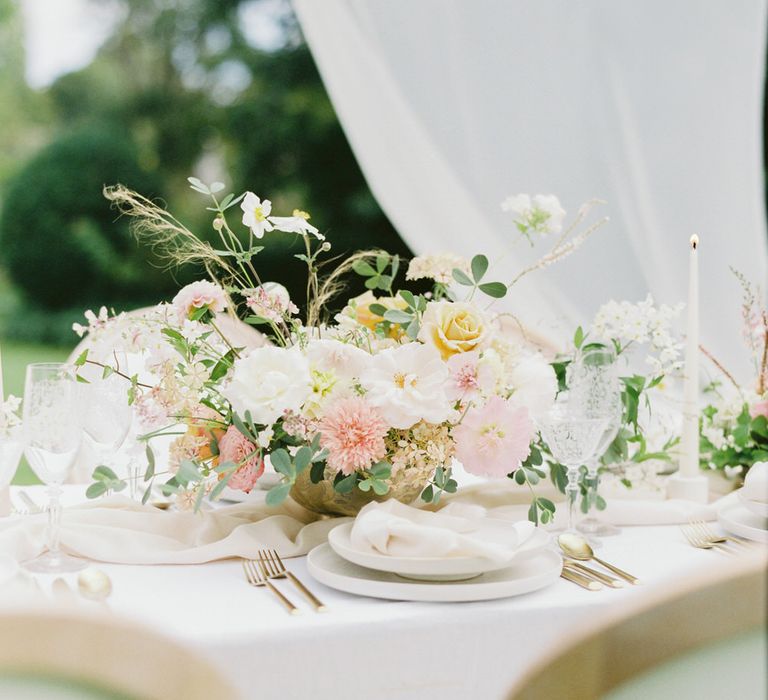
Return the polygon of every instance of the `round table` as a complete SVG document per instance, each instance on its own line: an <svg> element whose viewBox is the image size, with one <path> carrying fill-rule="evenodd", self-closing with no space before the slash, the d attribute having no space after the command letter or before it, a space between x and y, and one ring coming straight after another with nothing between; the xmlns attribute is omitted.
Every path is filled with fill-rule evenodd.
<svg viewBox="0 0 768 700"><path fill-rule="evenodd" d="M196 566L96 564L111 577L114 591L108 603L113 613L147 625L192 646L222 670L247 699L322 697L376 700L502 698L530 664L563 635L587 625L602 612L710 567L723 566L729 557L712 551L698 550L689 545L677 526L625 527L620 535L604 539L598 555L640 578L643 585L589 592L561 579L542 590L514 598L474 603L427 603L395 602L350 595L325 587L310 577L303 557L286 560L286 564L328 607L328 612L316 613L287 580L276 584L302 608L302 615L289 615L269 590L248 586L239 560L225 560ZM45 591L52 577L37 577ZM43 493L25 487L42 504ZM64 576L74 586L76 574Z"/></svg>

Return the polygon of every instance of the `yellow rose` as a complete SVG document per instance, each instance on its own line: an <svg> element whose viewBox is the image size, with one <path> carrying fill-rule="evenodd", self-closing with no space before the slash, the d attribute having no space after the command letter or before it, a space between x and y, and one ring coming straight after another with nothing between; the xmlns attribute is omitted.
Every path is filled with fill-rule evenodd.
<svg viewBox="0 0 768 700"><path fill-rule="evenodd" d="M489 321L483 313L470 303L443 300L428 304L423 316L421 327L418 337L420 341L437 349L445 361L455 354L481 349L490 338L491 330Z"/></svg>
<svg viewBox="0 0 768 700"><path fill-rule="evenodd" d="M382 316L377 315L370 310L371 305L375 304L379 304L383 306L387 309L399 309L403 310L407 308L406 302L401 297L386 297L376 298L372 292L368 291L352 300L351 306L354 310L354 317L357 322L375 332L377 324L384 320ZM402 330L398 327L390 329L390 337L396 338L402 335Z"/></svg>

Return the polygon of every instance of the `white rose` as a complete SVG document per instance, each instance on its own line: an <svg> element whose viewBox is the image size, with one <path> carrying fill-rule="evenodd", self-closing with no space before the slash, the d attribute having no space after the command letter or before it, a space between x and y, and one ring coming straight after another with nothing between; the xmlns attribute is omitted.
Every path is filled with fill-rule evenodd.
<svg viewBox="0 0 768 700"><path fill-rule="evenodd" d="M542 356L537 354L523 359L513 367L509 375L509 379L514 390L510 400L513 405L528 408L530 414L535 418L542 416L551 407L554 402L558 386L557 378L553 368Z"/></svg>
<svg viewBox="0 0 768 700"><path fill-rule="evenodd" d="M267 425L274 423L286 410L298 411L311 393L311 379L308 361L297 348L286 349L267 346L252 350L245 356L235 361L230 378L222 393L230 402L235 412L243 416L248 410L254 422Z"/></svg>

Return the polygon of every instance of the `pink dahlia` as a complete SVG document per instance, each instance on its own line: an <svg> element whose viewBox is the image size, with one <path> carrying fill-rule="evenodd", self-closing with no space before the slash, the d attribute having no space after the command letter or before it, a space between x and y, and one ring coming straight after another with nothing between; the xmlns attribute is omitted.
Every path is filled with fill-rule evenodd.
<svg viewBox="0 0 768 700"><path fill-rule="evenodd" d="M257 447L242 434L235 426L231 425L218 442L219 456L220 463L230 461L241 465L229 479L228 486L233 489L241 490L248 493L252 490L258 479L264 472L264 462Z"/></svg>
<svg viewBox="0 0 768 700"><path fill-rule="evenodd" d="M207 280L201 280L185 286L177 293L172 302L177 311L181 320L190 318L198 309L207 308L210 312L215 313L222 311L226 308L227 302L226 294L221 287Z"/></svg>
<svg viewBox="0 0 768 700"><path fill-rule="evenodd" d="M497 477L503 477L517 469L530 452L530 445L536 429L525 407L515 408L507 401L494 395L483 407L469 409L462 422L452 431L456 444L456 456L468 472L478 475Z"/></svg>
<svg viewBox="0 0 768 700"><path fill-rule="evenodd" d="M362 397L353 397L340 400L330 407L318 425L321 438L321 446L328 451L327 463L331 468L348 475L359 469L367 468L384 457L386 453L384 439L389 429L388 425L377 411Z"/></svg>

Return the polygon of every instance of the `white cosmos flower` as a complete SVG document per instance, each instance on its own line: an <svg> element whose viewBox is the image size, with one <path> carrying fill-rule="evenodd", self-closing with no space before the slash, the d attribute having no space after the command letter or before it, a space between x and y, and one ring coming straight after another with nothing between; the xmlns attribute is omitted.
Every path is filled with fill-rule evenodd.
<svg viewBox="0 0 768 700"><path fill-rule="evenodd" d="M265 231L271 231L273 228L273 224L268 217L271 211L271 200L262 200L252 192L248 191L245 195L240 205L243 211L242 224L249 227L254 236L258 238L262 238Z"/></svg>
<svg viewBox="0 0 768 700"><path fill-rule="evenodd" d="M512 368L508 378L514 390L509 402L516 407L526 407L532 417L536 418L543 415L551 407L554 402L558 386L556 374L551 366L541 355L537 354L523 359Z"/></svg>
<svg viewBox="0 0 768 700"><path fill-rule="evenodd" d="M226 399L230 401L235 412L242 416L249 411L254 422L266 425L272 424L287 410L298 411L311 394L312 386L309 364L306 358L298 348L287 349L270 346L266 346L249 351L247 355L235 361L230 378L222 391Z"/></svg>
<svg viewBox="0 0 768 700"><path fill-rule="evenodd" d="M370 365L372 358L370 354L351 344L332 339L311 340L306 350L306 354L313 369L327 372L332 371L338 377L346 381L359 378L366 367Z"/></svg>
<svg viewBox="0 0 768 700"><path fill-rule="evenodd" d="M317 228L308 223L309 215L305 212L294 210L292 217L281 217L273 216L268 219L277 230L289 233L310 234L314 235L318 240L325 240L325 236L319 232Z"/></svg>
<svg viewBox="0 0 768 700"><path fill-rule="evenodd" d="M449 375L448 368L434 348L415 343L411 343L382 351L372 357L370 364L362 373L360 381L367 392L366 399L377 408L386 421L394 428L407 429L421 420L435 424L445 421L451 413L451 406L445 390Z"/></svg>
<svg viewBox="0 0 768 700"><path fill-rule="evenodd" d="M519 194L506 198L501 204L502 210L513 214L518 228L523 234L528 235L532 232L542 234L561 232L564 218L566 213L555 195L536 195L532 198L527 194Z"/></svg>

